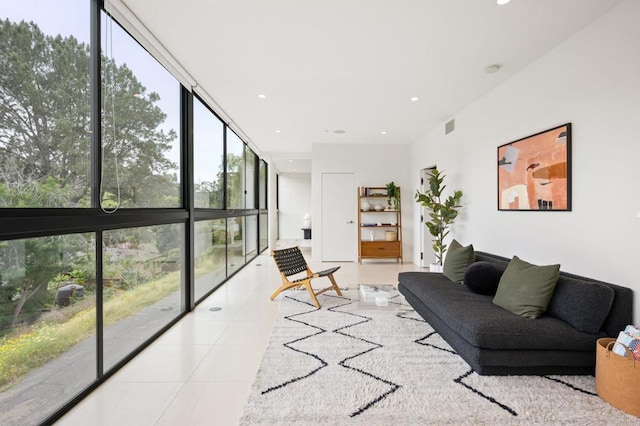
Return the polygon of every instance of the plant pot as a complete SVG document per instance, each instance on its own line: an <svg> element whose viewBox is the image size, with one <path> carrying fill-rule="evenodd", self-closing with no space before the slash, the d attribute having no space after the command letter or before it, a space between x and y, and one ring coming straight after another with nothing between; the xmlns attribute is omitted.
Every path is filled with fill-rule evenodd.
<svg viewBox="0 0 640 426"><path fill-rule="evenodd" d="M443 273L443 266L437 263L431 263L429 266L430 273L431 272Z"/></svg>

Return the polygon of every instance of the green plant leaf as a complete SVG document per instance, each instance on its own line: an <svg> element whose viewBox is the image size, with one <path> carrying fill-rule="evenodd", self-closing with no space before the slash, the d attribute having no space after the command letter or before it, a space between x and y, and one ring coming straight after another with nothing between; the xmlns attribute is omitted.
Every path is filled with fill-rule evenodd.
<svg viewBox="0 0 640 426"><path fill-rule="evenodd" d="M425 223L431 235L435 237L432 247L440 265L448 247L443 241L449 234L449 227L457 217L460 206L460 201L463 195L462 191L456 190L446 198L441 198L446 186L444 184L445 174L435 168L429 178L429 185L428 189L424 194L416 190L416 202L420 203L429 210L428 217L431 219Z"/></svg>

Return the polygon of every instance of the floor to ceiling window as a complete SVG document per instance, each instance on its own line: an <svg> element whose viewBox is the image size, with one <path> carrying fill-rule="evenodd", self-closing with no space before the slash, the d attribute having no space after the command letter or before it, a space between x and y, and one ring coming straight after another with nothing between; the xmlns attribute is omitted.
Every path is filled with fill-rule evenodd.
<svg viewBox="0 0 640 426"><path fill-rule="evenodd" d="M244 159L245 145L235 132L227 129L226 136L226 170L227 194L226 205L227 209L245 209L245 163Z"/></svg>
<svg viewBox="0 0 640 426"><path fill-rule="evenodd" d="M23 215L25 209L60 210L91 207L91 147L90 80L90 2L64 1L53 3L29 0L14 2L4 0L0 4L0 208L3 212L0 222L9 223L6 219ZM43 233L41 237L0 239L0 415L3 424L34 423L46 417L96 379L96 324L95 233L81 233L58 235ZM36 374L45 365L51 365L50 375Z"/></svg>
<svg viewBox="0 0 640 426"><path fill-rule="evenodd" d="M245 161L245 209L255 209L257 206L257 195L256 191L257 173L256 154L247 146L245 146L245 151L244 155Z"/></svg>
<svg viewBox="0 0 640 426"><path fill-rule="evenodd" d="M0 416L3 424L35 424L53 412L62 403L72 398L96 379L97 350L95 337L96 330L95 234L83 233L13 240L0 242L0 274L2 297L0 301L0 319L2 323L0 334Z"/></svg>
<svg viewBox="0 0 640 426"><path fill-rule="evenodd" d="M227 273L230 275L242 268L245 262L245 224L244 217L232 217L227 219L227 232L228 236L227 249Z"/></svg>
<svg viewBox="0 0 640 426"><path fill-rule="evenodd" d="M224 192L224 123L201 101L195 96L193 103L193 116L194 188L195 195L194 206L198 208L205 208L220 209L224 208L223 198Z"/></svg>
<svg viewBox="0 0 640 426"><path fill-rule="evenodd" d="M180 83L116 23L103 12L102 17L102 39L103 51L101 68L102 98L102 150L101 203L103 208L110 210L118 208L181 207L180 139L178 134L180 127Z"/></svg>
<svg viewBox="0 0 640 426"><path fill-rule="evenodd" d="M0 207L38 208L90 207L90 149L91 145L90 100L89 3L67 0L54 4L29 0L19 2L2 0L0 11L0 101L3 105L0 109Z"/></svg>
<svg viewBox="0 0 640 426"><path fill-rule="evenodd" d="M104 262L103 279L103 310L104 346L103 353L105 370L114 366L179 315L181 311L181 294L184 260L184 227L181 223L137 228L128 228L104 232L102 252Z"/></svg>
<svg viewBox="0 0 640 426"><path fill-rule="evenodd" d="M268 175L267 177L268 168L266 163L263 159L259 161L258 179L258 207L260 211L259 220L259 253L268 248L268 225L267 202L268 197L267 184Z"/></svg>
<svg viewBox="0 0 640 426"><path fill-rule="evenodd" d="M215 288L226 279L226 256L227 238L226 219L209 220L195 222L194 243L195 283L195 300L199 300Z"/></svg>
<svg viewBox="0 0 640 426"><path fill-rule="evenodd" d="M267 163L263 160L259 160L258 197L258 204L259 209L264 210L268 209L267 208Z"/></svg>
<svg viewBox="0 0 640 426"><path fill-rule="evenodd" d="M50 422L131 358L266 247L266 163L198 97L188 91L153 56L102 10L100 0L0 0L0 416L2 425Z"/></svg>
<svg viewBox="0 0 640 426"><path fill-rule="evenodd" d="M259 244L258 251L261 252L266 249L267 249L268 245L268 213L261 213L259 216Z"/></svg>

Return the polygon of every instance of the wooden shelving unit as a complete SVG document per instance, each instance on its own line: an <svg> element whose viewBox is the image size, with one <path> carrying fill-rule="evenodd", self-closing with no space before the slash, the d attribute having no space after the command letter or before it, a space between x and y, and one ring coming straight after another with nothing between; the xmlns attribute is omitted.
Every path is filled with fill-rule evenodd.
<svg viewBox="0 0 640 426"><path fill-rule="evenodd" d="M395 206L389 207L386 187L358 187L358 259L360 263L365 259L394 259L402 264L402 226L400 189L398 187L398 200ZM368 209L363 209L366 204L370 204Z"/></svg>

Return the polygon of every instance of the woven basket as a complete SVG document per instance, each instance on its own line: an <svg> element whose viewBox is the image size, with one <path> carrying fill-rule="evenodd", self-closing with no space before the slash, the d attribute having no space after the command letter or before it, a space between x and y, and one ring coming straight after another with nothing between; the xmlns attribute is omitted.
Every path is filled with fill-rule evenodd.
<svg viewBox="0 0 640 426"><path fill-rule="evenodd" d="M604 400L613 406L618 408L632 415L640 417L640 393L638 385L640 382L640 361L635 360L632 352L627 348L627 356L624 357L612 352L612 348L616 340L615 338L599 338L596 344L596 363L595 388L598 395Z"/></svg>
<svg viewBox="0 0 640 426"><path fill-rule="evenodd" d="M397 231L385 231L385 240L388 241L396 241L397 239Z"/></svg>

